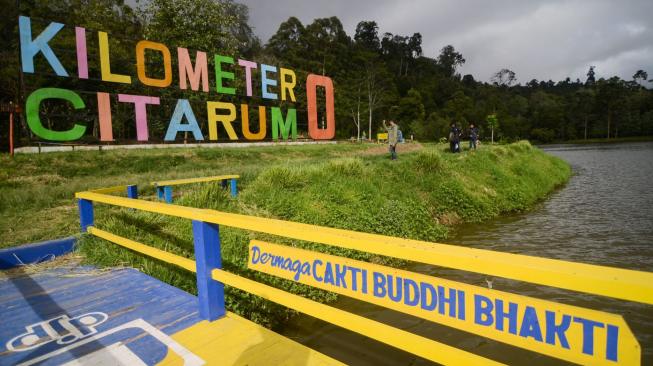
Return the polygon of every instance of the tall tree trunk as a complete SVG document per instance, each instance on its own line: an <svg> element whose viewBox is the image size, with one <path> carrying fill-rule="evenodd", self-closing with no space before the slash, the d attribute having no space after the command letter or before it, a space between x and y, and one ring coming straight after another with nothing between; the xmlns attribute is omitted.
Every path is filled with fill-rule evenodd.
<svg viewBox="0 0 653 366"><path fill-rule="evenodd" d="M588 119L587 115L585 115L584 126L584 139L587 140L587 131L588 123Z"/></svg>
<svg viewBox="0 0 653 366"><path fill-rule="evenodd" d="M372 138L372 118L373 114L372 107L372 97L370 88L368 86L368 126L369 130L368 135L368 139L371 140Z"/></svg>
<svg viewBox="0 0 653 366"><path fill-rule="evenodd" d="M610 139L610 135L611 121L611 112L612 111L608 110L607 127L607 139Z"/></svg>
<svg viewBox="0 0 653 366"><path fill-rule="evenodd" d="M324 77L325 73L325 67L326 59L326 55L325 53L323 57L322 70L322 74Z"/></svg>
<svg viewBox="0 0 653 366"><path fill-rule="evenodd" d="M615 123L615 129L614 138L618 138L618 127L619 127L618 123Z"/></svg>
<svg viewBox="0 0 653 366"><path fill-rule="evenodd" d="M359 94L357 106L357 141L360 142L360 133L361 127L360 129L361 124L360 115L360 91Z"/></svg>

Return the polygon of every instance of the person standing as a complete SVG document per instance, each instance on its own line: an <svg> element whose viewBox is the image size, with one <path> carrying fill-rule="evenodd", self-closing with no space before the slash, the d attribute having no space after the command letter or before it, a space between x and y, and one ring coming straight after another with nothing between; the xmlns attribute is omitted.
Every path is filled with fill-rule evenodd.
<svg viewBox="0 0 653 366"><path fill-rule="evenodd" d="M387 130L388 134L388 139L389 149L391 156L391 160L397 160L396 146L398 142L398 128L397 124L393 121L389 121L389 125L387 125L385 120L383 120L383 127Z"/></svg>
<svg viewBox="0 0 653 366"><path fill-rule="evenodd" d="M453 123L452 122L449 135L450 149L452 153L455 153L460 152L460 138L461 134L460 129L455 125L457 124Z"/></svg>
<svg viewBox="0 0 653 366"><path fill-rule="evenodd" d="M470 140L470 149L476 150L477 149L477 145L479 132L478 128L472 123L470 126L469 136Z"/></svg>

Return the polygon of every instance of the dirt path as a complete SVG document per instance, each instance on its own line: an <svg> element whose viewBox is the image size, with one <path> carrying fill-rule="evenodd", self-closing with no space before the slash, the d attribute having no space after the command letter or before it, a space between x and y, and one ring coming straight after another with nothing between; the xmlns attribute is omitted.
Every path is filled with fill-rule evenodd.
<svg viewBox="0 0 653 366"><path fill-rule="evenodd" d="M389 154L388 148L388 144L377 144L374 146L369 148L360 154L364 156L375 155ZM406 143L404 144L398 144L397 149L398 154L409 152L417 151L423 149L422 145L418 143Z"/></svg>

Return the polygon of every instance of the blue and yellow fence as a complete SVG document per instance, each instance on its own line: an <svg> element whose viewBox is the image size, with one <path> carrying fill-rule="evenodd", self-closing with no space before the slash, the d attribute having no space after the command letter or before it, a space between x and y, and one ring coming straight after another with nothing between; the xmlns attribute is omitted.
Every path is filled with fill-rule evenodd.
<svg viewBox="0 0 653 366"><path fill-rule="evenodd" d="M441 364L499 364L494 361L454 347L286 292L222 270L219 228L225 226L344 248L416 262L451 268L618 299L653 305L653 273L636 271L406 239L182 206L138 199L136 186L120 186L77 193L82 231L138 252L196 273L200 316L211 321L225 316L224 285L229 285ZM393 268L272 243L252 240L249 245L248 268L351 297L525 349L579 364L604 365L640 365L641 349L635 337L621 315L583 308L471 285ZM105 204L192 220L195 254L195 261L163 251L99 229L94 225L93 204ZM116 191L128 191L128 198L108 194Z"/></svg>
<svg viewBox="0 0 653 366"><path fill-rule="evenodd" d="M158 198L163 199L168 203L172 203L172 187L182 185L198 183L212 182L217 181L221 182L223 188L226 188L228 180L230 187L230 192L232 197L237 197L237 183L238 175L222 175L220 176L203 177L195 178L190 178L171 180L152 182L156 189Z"/></svg>

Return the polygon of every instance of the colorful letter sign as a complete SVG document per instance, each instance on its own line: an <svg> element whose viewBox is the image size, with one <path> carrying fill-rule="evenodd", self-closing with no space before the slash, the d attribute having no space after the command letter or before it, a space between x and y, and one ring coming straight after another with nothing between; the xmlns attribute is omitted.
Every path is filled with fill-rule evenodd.
<svg viewBox="0 0 653 366"><path fill-rule="evenodd" d="M341 257L258 241L252 241L249 246L248 268L371 303L512 345L575 363L597 365L639 365L641 349L633 334L621 316L485 288Z"/></svg>
<svg viewBox="0 0 653 366"><path fill-rule="evenodd" d="M164 141L175 141L178 132L191 132L196 141L203 141L207 133L210 141L216 141L219 135L234 141L239 141L238 125L242 136L247 140L280 139L297 139L297 109L291 105L297 102L296 91L298 82L295 70L259 63L218 54L211 55L199 50L195 51L194 64L187 48L170 48L162 43L146 40L137 41L133 48L132 61L111 57L111 35L103 31L97 31L97 50L87 50L87 29L79 27L68 27L76 40L70 51L76 54L77 79L99 80L110 85L135 83L146 87L167 88L174 86L180 90L201 93L208 99L191 105L196 100L185 95L176 100L147 95L117 95L118 102L134 103L134 116L138 141L149 141L147 108L162 108L173 113L164 137ZM35 90L27 99L26 118L29 126L36 135L46 140L67 141L82 138L86 132L86 125L80 123L68 131L50 131L40 123L40 100L47 98L67 99L77 109L85 109L87 105L97 105L97 115L100 127L100 141L113 141L112 101L116 96L104 90L93 96L98 102L84 103L79 94L71 90L43 88ZM47 62L48 68L38 72L51 72L60 77L73 77L65 69L73 66L62 64L50 44L57 36L65 39L66 25L52 21L39 35L33 35L31 17L19 16L19 31L22 71L27 74L36 74L35 65L42 65L34 60L42 56ZM310 74L306 78L307 104L306 122L309 136L317 140L335 138L334 84L329 77ZM225 100L224 96L234 98L247 97L284 102L282 106L259 105L258 132L252 133L248 105L239 102L241 108L236 108L236 100ZM325 123L318 124L317 87L324 87L326 92ZM206 120L197 122L195 116L205 116L192 110L207 107ZM210 74L209 60L214 63ZM199 127L207 128L203 133ZM94 71L98 75L88 75ZM113 116L123 116L119 112Z"/></svg>

